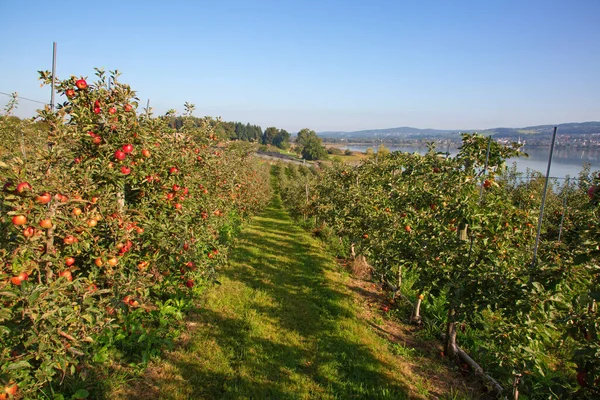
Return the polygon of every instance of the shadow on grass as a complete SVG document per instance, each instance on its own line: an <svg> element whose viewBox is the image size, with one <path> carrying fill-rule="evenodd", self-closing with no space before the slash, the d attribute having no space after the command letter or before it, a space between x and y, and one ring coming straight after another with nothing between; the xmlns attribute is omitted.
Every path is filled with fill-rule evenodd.
<svg viewBox="0 0 600 400"><path fill-rule="evenodd" d="M275 197L268 209L242 232L238 245L231 253L230 266L221 272L223 284L214 290L192 321L198 325L185 348L169 354L164 369L172 372L158 372L152 377L145 398L139 391L130 394L129 399L148 398L177 399L189 398L224 399L321 399L407 399L411 390L401 377L391 375L394 368L378 358L364 341L347 293L326 277L326 272L334 266L332 260L324 255L307 233L296 227L282 208L279 198Z"/></svg>

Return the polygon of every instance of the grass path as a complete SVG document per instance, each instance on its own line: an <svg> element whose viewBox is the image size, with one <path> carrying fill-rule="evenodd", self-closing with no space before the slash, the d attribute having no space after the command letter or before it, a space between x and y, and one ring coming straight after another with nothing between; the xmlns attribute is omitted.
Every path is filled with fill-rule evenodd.
<svg viewBox="0 0 600 400"><path fill-rule="evenodd" d="M413 368L420 361L408 355L399 356L390 351L390 343L373 329L372 324L356 316L364 314L356 294L346 286L348 275L341 272L331 256L324 251L320 243L295 225L282 207L279 197L275 197L270 206L245 229L230 257L230 265L220 272L220 284L208 290L198 310L190 319L189 330L178 347L165 355L165 359L149 367L142 382L122 393L120 398L199 399L376 399L439 398L439 392L428 379Z"/></svg>

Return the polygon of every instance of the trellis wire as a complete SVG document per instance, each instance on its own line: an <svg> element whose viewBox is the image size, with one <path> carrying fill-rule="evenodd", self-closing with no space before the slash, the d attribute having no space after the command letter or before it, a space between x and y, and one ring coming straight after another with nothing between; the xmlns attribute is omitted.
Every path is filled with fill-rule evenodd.
<svg viewBox="0 0 600 400"><path fill-rule="evenodd" d="M17 98L20 100L24 100L41 104L47 104L46 102L32 99L26 98L21 96L17 94ZM0 92L0 95L7 95L5 96L13 97L13 94L6 93L4 92Z"/></svg>

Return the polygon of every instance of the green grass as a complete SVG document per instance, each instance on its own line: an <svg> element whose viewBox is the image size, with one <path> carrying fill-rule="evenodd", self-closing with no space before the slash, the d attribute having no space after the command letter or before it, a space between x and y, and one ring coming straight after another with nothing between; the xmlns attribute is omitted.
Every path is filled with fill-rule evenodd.
<svg viewBox="0 0 600 400"><path fill-rule="evenodd" d="M344 276L318 241L296 226L282 207L280 199L276 196L266 211L243 231L230 257L230 265L220 272L220 284L208 290L198 309L190 318L189 329L176 349L149 367L142 381L134 382L127 389L121 388L110 398L211 399L387 399L428 398L437 390L419 368L419 353L399 346L390 350L390 343L375 332L369 322L357 318L358 307L355 296L344 284Z"/></svg>

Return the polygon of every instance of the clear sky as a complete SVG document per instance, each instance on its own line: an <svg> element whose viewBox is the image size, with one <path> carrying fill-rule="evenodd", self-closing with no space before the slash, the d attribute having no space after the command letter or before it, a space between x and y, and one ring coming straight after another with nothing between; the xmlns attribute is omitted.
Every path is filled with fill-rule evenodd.
<svg viewBox="0 0 600 400"><path fill-rule="evenodd" d="M92 76L94 66L123 71L122 81L130 84L144 102L149 98L156 114L171 108L182 111L185 100L196 104L196 116L208 115L295 131L305 127L317 130L352 130L405 126L446 129L479 129L600 120L600 0L464 0L419 1L415 0L313 0L117 1L0 1L0 93L18 92L23 97L49 102L49 88L39 86L36 70L51 69L52 41L58 42L57 76ZM40 105L22 100L17 115L30 117ZM9 99L0 94L0 107Z"/></svg>

